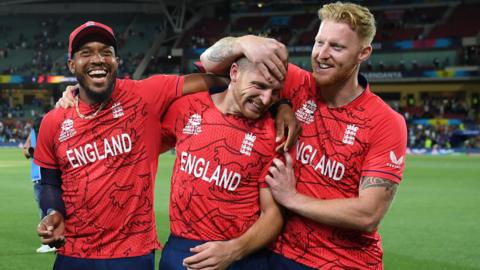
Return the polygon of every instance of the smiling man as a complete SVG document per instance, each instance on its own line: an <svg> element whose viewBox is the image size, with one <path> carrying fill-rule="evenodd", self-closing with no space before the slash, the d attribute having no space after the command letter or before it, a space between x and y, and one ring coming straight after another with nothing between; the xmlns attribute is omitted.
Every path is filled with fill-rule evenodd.
<svg viewBox="0 0 480 270"><path fill-rule="evenodd" d="M186 93L203 90L220 84L213 75L195 74L183 76L169 75L156 75L143 80L125 80L116 78L118 65L116 41L112 28L97 22L87 22L76 29L70 34L68 67L79 83L79 90L72 108L51 110L44 118L41 125L34 160L41 167L42 181L41 208L49 214L39 224L37 231L43 243L59 246L54 269L123 269L154 269L154 250L159 248L156 231L153 203L153 190L160 149L160 118L174 99Z"/></svg>
<svg viewBox="0 0 480 270"><path fill-rule="evenodd" d="M266 246L273 241L280 231L283 221L279 208L274 201L270 191L265 182L269 167L275 155L275 130L273 121L268 112L269 107L278 99L282 84L278 82L270 83L264 78L255 65L244 57L232 64L230 71L230 83L226 91L218 93L198 93L184 97L174 102L162 121L162 136L166 145L175 146L177 155L172 175L170 201L170 226L171 234L162 254L160 268L172 270L191 269L251 269L268 270Z"/></svg>
<svg viewBox="0 0 480 270"><path fill-rule="evenodd" d="M276 159L266 180L276 201L288 209L285 227L273 247L274 253L270 260L270 267L275 270L308 269L383 269L381 239L377 228L389 208L403 174L407 132L404 119L371 91L367 80L359 74L360 65L369 58L372 51L371 43L375 35L375 20L368 8L352 3L335 2L323 6L319 11L320 25L311 54L312 73L290 64L282 95L291 99L297 119L301 122L302 132L295 149L295 157L286 154L286 162ZM235 38L223 38L202 55L202 62L207 70L221 73L234 59L243 55L259 65L272 68L278 61L278 48L269 49L267 45L272 40L251 36Z"/></svg>

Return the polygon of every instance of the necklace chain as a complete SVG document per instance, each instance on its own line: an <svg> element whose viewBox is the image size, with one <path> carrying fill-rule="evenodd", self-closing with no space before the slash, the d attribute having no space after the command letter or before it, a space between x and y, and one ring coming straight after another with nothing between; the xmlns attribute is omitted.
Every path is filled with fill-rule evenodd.
<svg viewBox="0 0 480 270"><path fill-rule="evenodd" d="M104 107L106 105L102 102L99 106L98 108L93 114L89 115L86 116L81 113L79 109L79 99L78 94L75 98L75 108L77 113L80 118L88 120L92 119L97 116L97 115Z"/></svg>

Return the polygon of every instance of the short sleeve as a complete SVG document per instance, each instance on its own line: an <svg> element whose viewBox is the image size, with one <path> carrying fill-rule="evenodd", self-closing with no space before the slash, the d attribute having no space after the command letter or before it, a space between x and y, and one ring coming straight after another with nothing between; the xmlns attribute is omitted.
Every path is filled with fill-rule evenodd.
<svg viewBox="0 0 480 270"><path fill-rule="evenodd" d="M136 81L136 88L138 95L144 99L146 103L150 105L153 110L154 115L159 119L164 113L168 107L177 97L181 96L183 87L184 80L184 76L170 75L155 75L140 81Z"/></svg>
<svg viewBox="0 0 480 270"><path fill-rule="evenodd" d="M309 74L309 72L302 69L295 65L289 63L288 68L287 75L284 84L284 88L283 88L281 93L281 97L286 99L293 100L295 96L295 94L297 90L301 85L308 84L310 83Z"/></svg>
<svg viewBox="0 0 480 270"><path fill-rule="evenodd" d="M172 103L172 104L164 115L161 121L161 142L162 140L161 151L163 152L175 146L176 142L176 125L177 119L180 115L180 108L182 107L183 101L188 97L184 97L179 99Z"/></svg>
<svg viewBox="0 0 480 270"><path fill-rule="evenodd" d="M362 176L379 177L398 183L401 181L403 174L406 156L407 134L406 124L403 118L399 115L391 113L389 118L385 119L379 123L378 127L372 130L372 135L370 143L370 148L366 156L362 171Z"/></svg>
<svg viewBox="0 0 480 270"><path fill-rule="evenodd" d="M54 143L55 135L55 131L59 128L54 119L52 113L48 113L43 119L41 123L39 132L37 138L36 147L34 153L34 162L41 167L52 169L59 169L58 161L55 154Z"/></svg>

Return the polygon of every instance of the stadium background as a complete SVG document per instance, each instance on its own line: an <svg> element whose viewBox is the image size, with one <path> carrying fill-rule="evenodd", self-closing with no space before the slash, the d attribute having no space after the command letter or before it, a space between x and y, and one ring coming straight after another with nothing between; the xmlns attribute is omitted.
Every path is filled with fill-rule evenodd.
<svg viewBox="0 0 480 270"><path fill-rule="evenodd" d="M480 1L389 1L365 0L355 1L368 6L376 16L378 29L374 42L374 54L362 67L362 73L370 80L373 90L406 118L409 130L408 142L409 152L404 179L392 208L383 222L381 230L384 241L385 269L480 269L480 212L477 208L480 204L480 116ZM66 48L69 34L75 27L88 20L100 21L113 27L119 41L120 77L141 78L157 73L187 73L195 71L193 64L204 49L223 36L252 33L273 37L289 45L290 61L306 69L310 68L309 54L319 23L316 11L325 1L293 0L266 1L176 0L87 1L7 0L0 2L0 269L50 269L54 258L53 254L35 254L38 240L35 234L38 213L34 204L32 186L29 180L29 161L25 160L20 149L35 118L51 108L65 86L76 82L66 68ZM161 158L156 189L156 206L159 236L163 242L168 232L168 185L173 155L167 154Z"/></svg>

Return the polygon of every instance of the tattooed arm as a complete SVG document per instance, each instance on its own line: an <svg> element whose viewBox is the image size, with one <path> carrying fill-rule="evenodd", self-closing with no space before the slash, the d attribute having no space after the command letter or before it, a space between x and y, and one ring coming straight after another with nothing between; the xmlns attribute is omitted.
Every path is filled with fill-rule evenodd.
<svg viewBox="0 0 480 270"><path fill-rule="evenodd" d="M359 188L359 196L354 198L324 200L307 196L298 192L295 187L296 181L293 171L291 157L286 153L286 164L277 159L273 161L275 165L269 169L272 176L267 176L267 181L277 202L296 213L320 223L332 226L360 230L370 232L375 230L388 210L396 192L397 184L389 180L376 177L362 177Z"/></svg>
<svg viewBox="0 0 480 270"><path fill-rule="evenodd" d="M279 42L274 39L249 35L238 37L226 37L218 41L201 55L201 62L207 71L217 74L227 75L232 63L242 56L246 56L251 62L255 63L257 67L267 80L271 82L275 80L280 81L284 79L286 75L288 56L288 52L284 44Z"/></svg>

